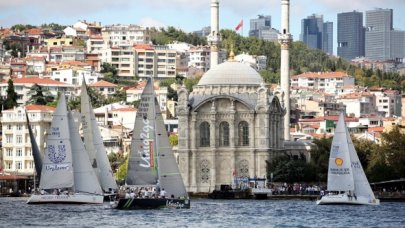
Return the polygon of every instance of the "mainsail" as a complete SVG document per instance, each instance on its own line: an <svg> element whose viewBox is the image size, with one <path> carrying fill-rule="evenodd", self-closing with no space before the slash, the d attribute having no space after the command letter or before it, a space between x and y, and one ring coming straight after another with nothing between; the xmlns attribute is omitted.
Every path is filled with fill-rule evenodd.
<svg viewBox="0 0 405 228"><path fill-rule="evenodd" d="M158 181L157 165L154 147L155 143L154 137L155 133L155 115L154 111L155 99L153 85L149 79L141 95L141 99L136 116L132 138L131 147L128 164L128 169L126 179L126 184L131 185L156 185Z"/></svg>
<svg viewBox="0 0 405 228"><path fill-rule="evenodd" d="M187 193L173 153L163 119L159 104L155 96L154 92L152 79L148 79L147 83L141 96L141 100L136 117L132 140L131 151L128 166L128 171L126 181L128 185L154 185L158 184L160 188L164 188L166 192L176 197L186 197Z"/></svg>
<svg viewBox="0 0 405 228"><path fill-rule="evenodd" d="M74 166L73 165L74 171L74 188L75 192L84 192L89 193L102 194L102 190L93 169L92 168L90 162L89 157L86 151L73 118L72 114L69 110L68 115L68 120L70 136L72 147L72 158Z"/></svg>
<svg viewBox="0 0 405 228"><path fill-rule="evenodd" d="M42 156L34 136L30 123L28 115L28 113L26 113L27 124L27 128L28 128L31 145L33 158L34 158L34 163L37 176L39 180L40 180L42 169L42 164L43 166L42 160Z"/></svg>
<svg viewBox="0 0 405 228"><path fill-rule="evenodd" d="M92 162L94 170L95 170L101 185L102 189L106 192L113 190L117 190L117 185L114 179L112 171L102 139L92 106L91 105L86 86L84 78L81 89L81 108L83 132L84 136L85 147L88 152Z"/></svg>
<svg viewBox="0 0 405 228"><path fill-rule="evenodd" d="M328 176L327 191L345 191L354 190L354 182L353 173L349 151L351 140L345 125L343 113L341 113L336 127L331 147L329 162Z"/></svg>
<svg viewBox="0 0 405 228"><path fill-rule="evenodd" d="M74 183L73 176L72 158L69 128L65 95L61 93L57 107L54 113L47 141L47 147L44 154L43 161L40 184L41 189L72 188Z"/></svg>

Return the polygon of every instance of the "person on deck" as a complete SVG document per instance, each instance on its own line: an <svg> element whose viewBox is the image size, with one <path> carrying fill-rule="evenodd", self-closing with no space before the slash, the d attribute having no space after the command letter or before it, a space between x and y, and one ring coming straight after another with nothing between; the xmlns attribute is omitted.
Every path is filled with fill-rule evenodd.
<svg viewBox="0 0 405 228"><path fill-rule="evenodd" d="M160 192L160 198L165 198L166 196L166 192L163 187L162 190Z"/></svg>

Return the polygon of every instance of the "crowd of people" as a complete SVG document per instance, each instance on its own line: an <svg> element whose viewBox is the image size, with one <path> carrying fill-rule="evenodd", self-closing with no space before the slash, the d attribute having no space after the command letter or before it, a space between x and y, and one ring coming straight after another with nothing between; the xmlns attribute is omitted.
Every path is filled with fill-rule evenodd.
<svg viewBox="0 0 405 228"><path fill-rule="evenodd" d="M129 187L121 186L119 192L119 198L164 198L162 199L167 198L167 193L164 188L161 189L153 187L137 187L133 188ZM174 198L174 194L169 197Z"/></svg>

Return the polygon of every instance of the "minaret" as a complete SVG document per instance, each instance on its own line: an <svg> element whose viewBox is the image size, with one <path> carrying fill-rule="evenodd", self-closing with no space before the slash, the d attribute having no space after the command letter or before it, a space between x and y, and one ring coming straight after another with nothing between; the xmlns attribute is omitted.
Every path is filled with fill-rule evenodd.
<svg viewBox="0 0 405 228"><path fill-rule="evenodd" d="M219 60L219 54L218 54L220 42L219 25L219 4L218 0L211 0L211 31L209 36L208 37L208 42L210 46L211 57L210 62L210 69L211 69L217 65L218 65Z"/></svg>
<svg viewBox="0 0 405 228"><path fill-rule="evenodd" d="M290 45L292 41L292 37L289 31L289 0L281 0L281 34L279 34L278 39L281 46L281 65L280 67L281 89L284 95L283 99L284 101L284 107L286 112L284 118L284 140L290 140L290 76L289 55L289 51Z"/></svg>

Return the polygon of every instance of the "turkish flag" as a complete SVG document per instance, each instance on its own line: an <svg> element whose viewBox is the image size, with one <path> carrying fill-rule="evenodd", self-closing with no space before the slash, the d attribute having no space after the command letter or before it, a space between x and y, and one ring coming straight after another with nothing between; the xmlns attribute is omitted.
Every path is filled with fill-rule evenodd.
<svg viewBox="0 0 405 228"><path fill-rule="evenodd" d="M241 20L235 28L235 31L238 31L243 25L243 20Z"/></svg>

